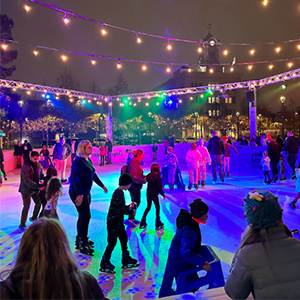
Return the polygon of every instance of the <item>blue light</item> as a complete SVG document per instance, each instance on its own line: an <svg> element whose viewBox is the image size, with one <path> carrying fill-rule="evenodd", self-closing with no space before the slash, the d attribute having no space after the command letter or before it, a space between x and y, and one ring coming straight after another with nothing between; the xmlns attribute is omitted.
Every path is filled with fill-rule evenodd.
<svg viewBox="0 0 300 300"><path fill-rule="evenodd" d="M51 95L50 94L46 94L45 97L45 99L50 99L51 97Z"/></svg>

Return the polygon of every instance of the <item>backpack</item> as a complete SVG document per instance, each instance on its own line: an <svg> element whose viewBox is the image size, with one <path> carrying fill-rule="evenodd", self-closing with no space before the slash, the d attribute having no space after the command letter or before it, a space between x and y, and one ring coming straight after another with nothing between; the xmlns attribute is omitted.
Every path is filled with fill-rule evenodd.
<svg viewBox="0 0 300 300"><path fill-rule="evenodd" d="M127 165L123 165L121 168L121 175L125 173L128 173L129 175L128 169L128 165L126 164Z"/></svg>

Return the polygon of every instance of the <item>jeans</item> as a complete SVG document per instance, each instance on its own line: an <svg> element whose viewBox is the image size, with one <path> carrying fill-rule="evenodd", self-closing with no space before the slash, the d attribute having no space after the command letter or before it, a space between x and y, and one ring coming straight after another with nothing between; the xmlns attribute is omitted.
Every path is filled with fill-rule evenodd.
<svg viewBox="0 0 300 300"><path fill-rule="evenodd" d="M156 219L159 219L160 215L160 208L158 196L153 196L147 195L147 206L144 212L142 219L146 219L147 215L149 212L151 208L152 204L152 202L154 203L156 210Z"/></svg>
<svg viewBox="0 0 300 300"><path fill-rule="evenodd" d="M298 154L287 154L287 160L290 167L291 168L292 176L293 178L296 175L295 172L296 163Z"/></svg>
<svg viewBox="0 0 300 300"><path fill-rule="evenodd" d="M41 206L41 202L38 193L35 193L30 196L26 196L22 194L23 206L22 212L21 215L21 220L20 225L24 227L26 226L27 216L28 218L28 212L30 207L31 199L32 198L35 204L33 213L32 218L34 221L38 216L38 214Z"/></svg>
<svg viewBox="0 0 300 300"><path fill-rule="evenodd" d="M224 177L223 168L222 159L222 155L219 155L211 154L212 168L213 181L215 181L217 180L217 176L216 169L218 168L219 175L222 180Z"/></svg>

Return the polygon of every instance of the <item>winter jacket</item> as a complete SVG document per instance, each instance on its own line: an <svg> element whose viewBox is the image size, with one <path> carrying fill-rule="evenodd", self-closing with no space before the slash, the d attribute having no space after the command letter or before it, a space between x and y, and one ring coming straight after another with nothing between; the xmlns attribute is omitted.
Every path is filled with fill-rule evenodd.
<svg viewBox="0 0 300 300"><path fill-rule="evenodd" d="M268 144L267 148L268 150L268 156L270 157L271 161L274 160L274 161L278 160L279 162L279 159L282 148L278 143L273 141L269 141Z"/></svg>
<svg viewBox="0 0 300 300"><path fill-rule="evenodd" d="M99 152L100 156L105 156L106 152L106 150L104 146L100 146L99 148Z"/></svg>
<svg viewBox="0 0 300 300"><path fill-rule="evenodd" d="M69 192L70 194L75 196L82 195L89 195L92 187L93 181L100 187L104 187L104 185L95 172L95 169L90 159L87 160L83 157L77 156L74 160L72 164L70 177L69 179L70 183Z"/></svg>
<svg viewBox="0 0 300 300"><path fill-rule="evenodd" d="M109 139L105 144L105 147L107 147L107 152L112 152L112 147L113 149L112 143Z"/></svg>
<svg viewBox="0 0 300 300"><path fill-rule="evenodd" d="M267 155L266 157L262 157L262 159L260 163L261 167L262 165L262 170L266 171L270 171L271 167L270 169L270 161L271 161L269 157Z"/></svg>
<svg viewBox="0 0 300 300"><path fill-rule="evenodd" d="M23 147L21 144L20 146L16 145L14 147L14 156L22 156L23 154Z"/></svg>
<svg viewBox="0 0 300 300"><path fill-rule="evenodd" d="M300 241L292 237L290 233L287 229L284 224L279 224L278 226L260 230L261 242L244 245L238 249L234 256L229 275L225 285L225 290L228 296L234 299L246 299L252 291L254 299L300 299ZM246 230L245 236L249 236L251 230Z"/></svg>
<svg viewBox="0 0 300 300"><path fill-rule="evenodd" d="M159 295L159 297L163 297L171 295L173 294L172 287L173 279L176 278L177 279L180 273L186 270L191 267L203 266L205 262L205 258L199 254L201 243L201 234L200 229L198 223L194 220L189 212L182 208L176 220L176 224L177 228L175 235L172 240L164 276Z"/></svg>
<svg viewBox="0 0 300 300"><path fill-rule="evenodd" d="M131 176L133 180L131 187L140 189L142 188L142 184L145 183L143 172L143 170L137 158L133 157L130 161L129 165L128 166L128 171Z"/></svg>
<svg viewBox="0 0 300 300"><path fill-rule="evenodd" d="M286 140L284 144L283 149L286 151L287 155L290 154L298 154L300 145L300 142L298 138L294 136L289 136Z"/></svg>
<svg viewBox="0 0 300 300"><path fill-rule="evenodd" d="M230 157L231 149L232 147L235 151L237 155L238 153L238 152L236 148L232 145L226 142L224 144L224 156L226 157Z"/></svg>
<svg viewBox="0 0 300 300"><path fill-rule="evenodd" d="M53 159L63 160L68 158L67 157L71 154L71 149L70 145L66 143L63 145L60 144L62 143L56 143L56 144L53 151Z"/></svg>
<svg viewBox="0 0 300 300"><path fill-rule="evenodd" d="M0 150L0 163L1 165L4 161L4 155L1 147Z"/></svg>
<svg viewBox="0 0 300 300"><path fill-rule="evenodd" d="M171 168L174 169L178 167L178 161L177 156L173 153L168 153L165 157L164 159L163 166L167 166L167 168Z"/></svg>
<svg viewBox="0 0 300 300"><path fill-rule="evenodd" d="M200 162L202 159L202 157L199 151L195 149L195 150L190 149L187 153L186 156L186 162L189 169L198 169L200 166Z"/></svg>
<svg viewBox="0 0 300 300"><path fill-rule="evenodd" d="M42 166L38 163L35 163L31 161L26 161L28 162L25 162L21 169L21 174L19 190L18 191L25 196L29 196L35 193L37 193L42 186L42 185L38 182L44 178L43 170Z"/></svg>
<svg viewBox="0 0 300 300"><path fill-rule="evenodd" d="M208 151L206 147L204 146L198 146L197 149L200 153L202 158L201 159L199 163L201 167L202 166L203 166L207 164L207 162L210 166L211 162L211 159Z"/></svg>
<svg viewBox="0 0 300 300"><path fill-rule="evenodd" d="M211 155L222 155L224 152L224 146L223 142L221 138L217 136L214 136L209 140L207 149Z"/></svg>
<svg viewBox="0 0 300 300"><path fill-rule="evenodd" d="M160 174L155 174L149 173L146 177L147 183L148 181L147 192L147 196L153 198L157 197L160 193L164 198L164 192L162 188L162 182Z"/></svg>

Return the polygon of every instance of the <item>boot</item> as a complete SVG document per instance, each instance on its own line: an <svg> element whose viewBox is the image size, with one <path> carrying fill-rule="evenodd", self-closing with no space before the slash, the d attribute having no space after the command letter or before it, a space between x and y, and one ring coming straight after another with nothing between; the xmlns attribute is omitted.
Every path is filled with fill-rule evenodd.
<svg viewBox="0 0 300 300"><path fill-rule="evenodd" d="M272 182L277 183L278 181L278 174L276 175L274 175L272 179Z"/></svg>
<svg viewBox="0 0 300 300"><path fill-rule="evenodd" d="M142 219L139 226L140 229L145 229L147 226L146 220L144 219Z"/></svg>
<svg viewBox="0 0 300 300"><path fill-rule="evenodd" d="M136 259L133 259L133 258L129 256L129 252L128 251L124 251L122 254L122 269L133 268L139 266L139 265Z"/></svg>
<svg viewBox="0 0 300 300"><path fill-rule="evenodd" d="M195 189L198 191L199 187L198 184L194 184Z"/></svg>
<svg viewBox="0 0 300 300"><path fill-rule="evenodd" d="M201 187L205 187L205 181L203 180L201 180Z"/></svg>
<svg viewBox="0 0 300 300"><path fill-rule="evenodd" d="M164 227L164 223L161 222L160 218L158 218L157 220L156 218L156 223L155 224L156 230L159 230L163 228Z"/></svg>
<svg viewBox="0 0 300 300"><path fill-rule="evenodd" d="M230 173L228 171L227 173L227 177L229 178L230 177Z"/></svg>
<svg viewBox="0 0 300 300"><path fill-rule="evenodd" d="M87 241L83 241L79 236L78 240L78 244L80 252L81 253L91 256L93 256L93 254L94 250L90 248Z"/></svg>
<svg viewBox="0 0 300 300"><path fill-rule="evenodd" d="M192 185L194 184L190 183L189 182L188 189L189 190L193 189L192 188Z"/></svg>
<svg viewBox="0 0 300 300"><path fill-rule="evenodd" d="M102 272L111 273L111 274L115 274L115 270L114 272L115 267L110 261L108 257L105 256L107 255L103 255L100 265L100 269L98 269Z"/></svg>

